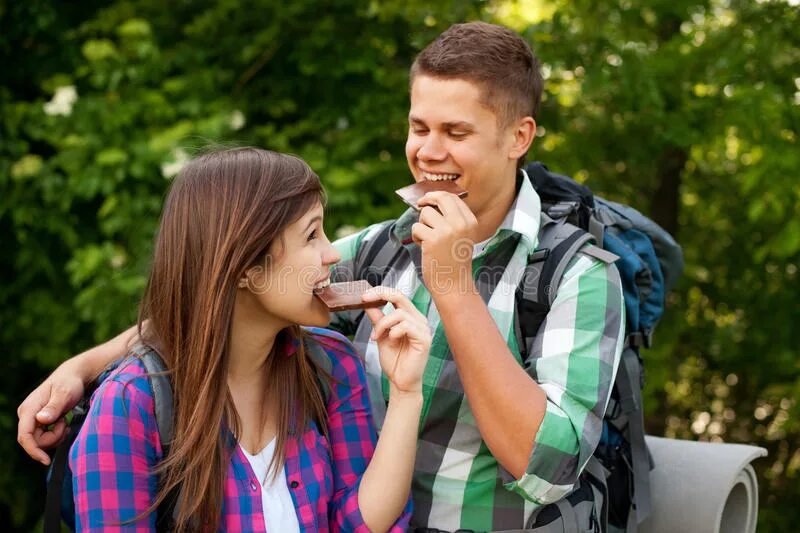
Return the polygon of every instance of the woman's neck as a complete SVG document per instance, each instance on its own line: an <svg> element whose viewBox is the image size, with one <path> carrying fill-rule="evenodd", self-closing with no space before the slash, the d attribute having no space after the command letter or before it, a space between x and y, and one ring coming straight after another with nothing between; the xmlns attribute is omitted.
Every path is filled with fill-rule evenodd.
<svg viewBox="0 0 800 533"><path fill-rule="evenodd" d="M265 378L263 367L272 349L278 334L286 325L274 323L248 310L244 304L237 299L234 309L234 314L232 322L229 349L228 384L246 384L261 381Z"/></svg>

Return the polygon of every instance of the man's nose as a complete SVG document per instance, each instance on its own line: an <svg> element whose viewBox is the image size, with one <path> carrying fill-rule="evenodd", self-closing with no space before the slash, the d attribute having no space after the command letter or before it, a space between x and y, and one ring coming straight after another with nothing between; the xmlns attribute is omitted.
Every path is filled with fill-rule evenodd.
<svg viewBox="0 0 800 533"><path fill-rule="evenodd" d="M445 159L447 155L445 147L440 136L431 132L430 134L425 137L421 146L417 154L418 158L425 161L439 161Z"/></svg>

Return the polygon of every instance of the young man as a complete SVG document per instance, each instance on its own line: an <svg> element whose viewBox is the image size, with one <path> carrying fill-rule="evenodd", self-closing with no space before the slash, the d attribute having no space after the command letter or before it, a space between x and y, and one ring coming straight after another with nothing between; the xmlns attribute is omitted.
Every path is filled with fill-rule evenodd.
<svg viewBox="0 0 800 533"><path fill-rule="evenodd" d="M621 353L624 324L622 292L616 268L580 252L564 274L552 306L523 361L515 338L516 290L530 254L536 249L542 213L538 196L519 165L536 133L535 113L543 88L538 62L526 42L510 30L481 22L452 26L419 54L411 69L411 101L406 155L415 181L450 179L469 192L464 200L445 192L430 193L421 200L421 211L409 210L391 224L388 234L395 249L389 268L382 275L382 284L402 290L427 317L435 336L424 378L424 401L413 487L415 528L425 529L491 531L528 528L540 531L592 529L600 514L598 494L583 474L601 435L602 421ZM34 416L44 405L51 415L36 414L40 423L50 422L77 399L95 367L124 353L128 332L64 364L20 406L20 442L35 458L47 458L40 449L59 437L60 426L51 434L35 428ZM351 314L335 315L332 326L355 334L355 342L365 357L373 409L380 426L386 393L369 322ZM384 222L334 243L344 259L334 274L341 280L353 278L357 260L386 227Z"/></svg>

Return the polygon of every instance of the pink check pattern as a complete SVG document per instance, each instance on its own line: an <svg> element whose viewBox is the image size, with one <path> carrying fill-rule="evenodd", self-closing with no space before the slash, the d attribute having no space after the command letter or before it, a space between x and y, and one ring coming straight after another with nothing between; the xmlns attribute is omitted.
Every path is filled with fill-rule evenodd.
<svg viewBox="0 0 800 533"><path fill-rule="evenodd" d="M149 507L156 494L157 477L151 471L163 459L155 419L152 393L142 363L132 358L106 379L93 395L90 410L70 452L70 465L72 469L77 531L155 531L155 512L131 524L119 524L131 520ZM307 331L320 342L332 362L332 382L328 406L329 440L322 436L313 422L298 438L289 438L284 468L288 486L294 502L301 532L368 532L358 506L358 490L362 476L375 449L376 435L368 399L365 373L360 359L346 338L330 330L311 328ZM236 446L227 472L221 521L217 530L231 532L265 532L261 497L261 486L240 448ZM411 514L411 498L392 529L393 533L406 531Z"/></svg>

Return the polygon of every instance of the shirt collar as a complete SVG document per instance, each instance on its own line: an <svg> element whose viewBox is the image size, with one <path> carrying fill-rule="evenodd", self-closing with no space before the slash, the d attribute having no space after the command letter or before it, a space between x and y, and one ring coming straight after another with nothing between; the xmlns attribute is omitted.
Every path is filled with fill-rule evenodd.
<svg viewBox="0 0 800 533"><path fill-rule="evenodd" d="M533 253L538 242L538 235L541 213L541 201L524 169L518 169L517 179L521 182L515 199L501 224L487 243L484 250L488 249L498 242L512 235L517 234L527 249L528 254ZM414 208L409 208L396 220L393 231L393 236L403 244L409 244L411 240L411 227L418 219L418 213Z"/></svg>

